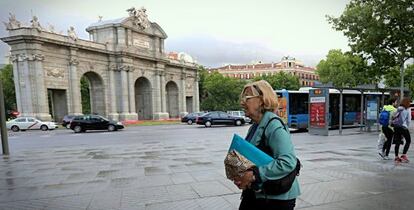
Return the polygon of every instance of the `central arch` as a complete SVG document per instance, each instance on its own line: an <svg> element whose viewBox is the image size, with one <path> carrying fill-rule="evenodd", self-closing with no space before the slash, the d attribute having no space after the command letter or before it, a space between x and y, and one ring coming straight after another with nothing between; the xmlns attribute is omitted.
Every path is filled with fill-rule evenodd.
<svg viewBox="0 0 414 210"><path fill-rule="evenodd" d="M87 72L81 77L81 81L80 83L81 87L82 101L82 106L83 108L88 107L88 109L86 110L82 110L84 114L89 114L89 113L102 115L106 117L105 108L105 97L103 80L101 76L94 72ZM88 88L87 89L82 91L82 82L84 86L86 80ZM89 97L89 102L88 100Z"/></svg>
<svg viewBox="0 0 414 210"><path fill-rule="evenodd" d="M138 115L138 119L141 120L151 120L152 118L152 97L151 84L149 80L144 77L141 77L136 80L135 85L135 96L136 112Z"/></svg>
<svg viewBox="0 0 414 210"><path fill-rule="evenodd" d="M170 118L178 118L179 116L179 107L178 109L179 103L179 96L178 87L176 83L172 81L171 81L166 84L166 99L167 111L169 114Z"/></svg>

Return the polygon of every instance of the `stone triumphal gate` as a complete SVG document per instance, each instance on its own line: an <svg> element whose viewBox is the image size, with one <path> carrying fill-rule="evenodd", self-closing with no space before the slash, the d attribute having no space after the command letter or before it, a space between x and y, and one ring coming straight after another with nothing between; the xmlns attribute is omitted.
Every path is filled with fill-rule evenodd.
<svg viewBox="0 0 414 210"><path fill-rule="evenodd" d="M9 35L0 39L11 47L10 59L13 65L13 70L17 101L17 108L22 116L34 116L44 120L54 119L59 120L66 114L82 114L80 79L84 77L88 78L90 90L91 112L107 116L112 119L122 120L147 119L162 119L178 117L182 114L199 110L198 83L198 75L196 65L188 55L183 54L177 59L169 59L164 51L164 40L168 37L159 25L148 20L145 8L140 9L130 8L128 17L109 21L100 21L91 25L86 29L90 36L91 41L78 38L73 27L68 28L67 35L55 32L53 26L46 28L40 24L35 15L28 25L19 22L14 15L10 14L9 21L6 25Z"/></svg>

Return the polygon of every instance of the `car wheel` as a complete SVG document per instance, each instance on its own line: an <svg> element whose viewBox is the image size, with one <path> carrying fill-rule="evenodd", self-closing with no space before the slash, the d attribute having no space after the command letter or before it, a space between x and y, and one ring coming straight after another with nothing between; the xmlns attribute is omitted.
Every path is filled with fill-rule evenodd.
<svg viewBox="0 0 414 210"><path fill-rule="evenodd" d="M74 130L75 133L79 133L83 131L81 126L77 125L76 125L73 130Z"/></svg>
<svg viewBox="0 0 414 210"><path fill-rule="evenodd" d="M241 120L236 120L235 124L238 126L241 126L242 124Z"/></svg>
<svg viewBox="0 0 414 210"><path fill-rule="evenodd" d="M192 120L188 120L187 123L188 125L192 125L193 123L193 121Z"/></svg>
<svg viewBox="0 0 414 210"><path fill-rule="evenodd" d="M11 129L13 132L17 132L21 129L17 126L15 125L11 127Z"/></svg>
<svg viewBox="0 0 414 210"><path fill-rule="evenodd" d="M205 123L205 127L211 127L211 125L212 125L210 121L206 121Z"/></svg>
<svg viewBox="0 0 414 210"><path fill-rule="evenodd" d="M43 125L39 128L43 131L47 131L48 129L49 128L45 125Z"/></svg>
<svg viewBox="0 0 414 210"><path fill-rule="evenodd" d="M115 126L113 125L109 125L108 127L108 131L110 131L111 132L116 130Z"/></svg>

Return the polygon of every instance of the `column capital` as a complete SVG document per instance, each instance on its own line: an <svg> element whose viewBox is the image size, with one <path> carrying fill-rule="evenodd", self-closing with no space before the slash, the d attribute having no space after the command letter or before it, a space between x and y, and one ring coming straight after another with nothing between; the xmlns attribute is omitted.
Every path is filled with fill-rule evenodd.
<svg viewBox="0 0 414 210"><path fill-rule="evenodd" d="M10 55L9 59L11 63L13 63L18 61L18 58L19 54L14 54Z"/></svg>
<svg viewBox="0 0 414 210"><path fill-rule="evenodd" d="M158 76L164 76L165 74L165 72L161 70L158 70L158 69L154 71L154 74Z"/></svg>
<svg viewBox="0 0 414 210"><path fill-rule="evenodd" d="M79 63L78 59L74 57L72 57L71 59L70 57L69 64L73 66L77 66Z"/></svg>
<svg viewBox="0 0 414 210"><path fill-rule="evenodd" d="M134 66L130 64L111 64L109 67L110 70L115 71L121 71L132 72L136 70Z"/></svg>

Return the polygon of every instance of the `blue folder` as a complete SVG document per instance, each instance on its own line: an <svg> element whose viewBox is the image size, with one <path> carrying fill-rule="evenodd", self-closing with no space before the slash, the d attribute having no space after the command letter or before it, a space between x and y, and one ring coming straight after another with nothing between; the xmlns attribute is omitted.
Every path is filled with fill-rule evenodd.
<svg viewBox="0 0 414 210"><path fill-rule="evenodd" d="M261 166L266 165L271 162L274 159L262 151L252 144L247 141L243 138L236 134L234 134L232 142L228 151L231 152L229 151L235 150L253 163L257 166Z"/></svg>

